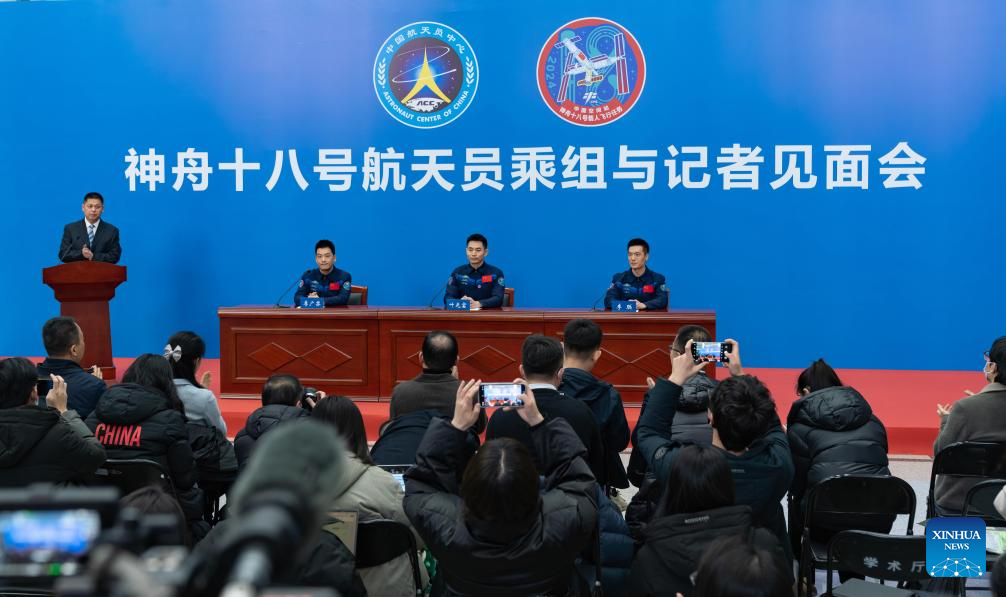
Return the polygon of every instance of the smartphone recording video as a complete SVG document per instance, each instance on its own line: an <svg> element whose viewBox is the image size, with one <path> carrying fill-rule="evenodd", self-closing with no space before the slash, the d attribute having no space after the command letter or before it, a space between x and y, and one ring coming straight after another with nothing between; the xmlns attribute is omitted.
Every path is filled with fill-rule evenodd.
<svg viewBox="0 0 1006 597"><path fill-rule="evenodd" d="M731 345L723 342L692 342L692 357L695 362L708 362L725 363L730 361L728 355L731 350Z"/></svg>
<svg viewBox="0 0 1006 597"><path fill-rule="evenodd" d="M479 397L482 408L495 407L502 407L523 406L524 402L522 397L525 392L525 388L524 384L505 383L489 383L480 385L479 392Z"/></svg>

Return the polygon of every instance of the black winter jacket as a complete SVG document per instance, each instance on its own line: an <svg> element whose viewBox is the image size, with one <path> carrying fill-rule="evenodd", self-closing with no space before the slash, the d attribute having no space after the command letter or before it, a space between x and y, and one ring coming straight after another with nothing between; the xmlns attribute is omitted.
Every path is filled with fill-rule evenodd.
<svg viewBox="0 0 1006 597"><path fill-rule="evenodd" d="M239 467L243 469L251 454L255 444L262 435L272 429L278 424L282 422L310 416L309 412L299 406L292 406L280 404L270 404L255 410L248 417L244 428L235 435L234 448Z"/></svg>
<svg viewBox="0 0 1006 597"><path fill-rule="evenodd" d="M796 469L790 494L801 506L809 488L829 477L842 474L889 475L887 434L884 426L872 412L870 405L860 393L848 386L837 386L816 391L793 403L787 419L787 436ZM858 527L851 521L846 521L853 526L839 524L838 528L871 528L877 526ZM822 527L836 528L822 520Z"/></svg>
<svg viewBox="0 0 1006 597"><path fill-rule="evenodd" d="M455 428L445 419L433 419L418 453L416 466L408 472L404 508L414 527L438 561L437 576L434 580L434 595L477 595L481 597L512 597L553 592L564 595L574 575L574 561L594 533L597 522L597 510L595 480L584 459L587 451L566 420L554 418L531 428L530 434L545 480L539 507L528 520L518 523L496 524L466 519L464 503L459 495L460 475L475 451L467 441L468 433Z"/></svg>
<svg viewBox="0 0 1006 597"><path fill-rule="evenodd" d="M30 405L0 410L0 487L24 487L33 483L51 483L58 484L88 481L95 471L105 460L105 450L73 409L66 411L62 416L54 408L42 408Z"/></svg>
<svg viewBox="0 0 1006 597"><path fill-rule="evenodd" d="M114 385L102 395L95 409L86 422L105 449L109 459L147 459L156 461L168 472L176 490L181 491L191 488L196 482L196 465L189 442L184 414L170 407L167 397L154 390L135 384Z"/></svg>
<svg viewBox="0 0 1006 597"><path fill-rule="evenodd" d="M705 548L714 540L724 536L751 533L751 511L749 507L736 505L693 513L687 513L657 518L650 523L644 533L644 543L637 554L631 572L632 594L640 596L674 595L679 592L687 597L695 590L689 577L697 568L698 562ZM775 537L766 531L760 540L778 550L779 544Z"/></svg>
<svg viewBox="0 0 1006 597"><path fill-rule="evenodd" d="M619 392L609 383L597 378L587 371L575 368L569 368L565 370L562 382L558 388L559 392L585 402L590 408L598 424L604 449L605 469L605 478L608 485L618 488L627 488L629 484L620 454L629 444L630 432L623 405Z"/></svg>

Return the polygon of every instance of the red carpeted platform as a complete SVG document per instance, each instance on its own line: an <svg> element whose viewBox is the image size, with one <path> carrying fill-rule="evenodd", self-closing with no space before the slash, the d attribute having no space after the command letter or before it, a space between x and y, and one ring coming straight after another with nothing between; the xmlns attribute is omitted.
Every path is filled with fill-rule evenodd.
<svg viewBox="0 0 1006 597"><path fill-rule="evenodd" d="M964 389L978 391L985 384L979 372L939 371L857 370L846 369L837 371L845 384L856 388L868 399L876 414L887 427L891 454L931 455L933 442L938 431L937 403L952 402L965 396ZM796 398L794 386L799 369L770 369L748 368L748 372L759 377L768 385L777 403L780 414L784 421L791 404ZM260 401L244 399L222 399L221 406L231 436L242 428L249 413L260 406ZM379 425L387 419L388 402L360 402L358 404L362 412L371 442L376 439ZM211 388L218 394L219 361L206 359L203 368L212 372L215 378ZM639 414L639 408L629 407L626 412L630 425L634 426ZM132 359L116 358L116 365L121 376Z"/></svg>

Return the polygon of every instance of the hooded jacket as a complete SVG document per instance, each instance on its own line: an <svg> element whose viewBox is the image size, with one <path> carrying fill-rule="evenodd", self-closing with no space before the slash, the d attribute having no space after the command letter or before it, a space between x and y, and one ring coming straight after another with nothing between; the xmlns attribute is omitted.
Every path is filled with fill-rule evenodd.
<svg viewBox="0 0 1006 597"><path fill-rule="evenodd" d="M693 513L686 513L656 518L647 527L644 533L644 541L633 563L631 574L632 595L645 596L672 595L680 592L687 597L695 590L689 576L697 569L699 560L705 548L713 541L724 536L751 533L751 512L749 507L736 505ZM766 536L763 540L778 549L778 542L763 531Z"/></svg>
<svg viewBox="0 0 1006 597"><path fill-rule="evenodd" d="M546 479L538 507L525 522L502 524L466 519L464 503L459 495L460 475L475 451L466 440L468 433L457 429L444 419L433 419L418 453L416 466L406 474L405 512L439 563L433 595L477 595L481 597L513 597L553 591L564 594L574 574L574 560L595 532L597 517L595 480L584 459L587 451L567 421L555 417L530 429L531 440Z"/></svg>
<svg viewBox="0 0 1006 597"><path fill-rule="evenodd" d="M558 390L567 396L575 398L586 403L597 421L604 449L605 479L608 485L618 488L627 488L629 484L620 454L629 444L630 431L619 392L609 383L599 379L587 371L575 368L564 369L563 378Z"/></svg>
<svg viewBox="0 0 1006 597"><path fill-rule="evenodd" d="M23 487L33 483L51 483L58 484L87 481L105 460L105 450L74 410L68 410L62 415L54 408L40 408L33 405L0 409L0 487Z"/></svg>
<svg viewBox="0 0 1006 597"><path fill-rule="evenodd" d="M148 459L158 462L169 474L176 491L182 492L193 487L196 482L196 466L188 438L185 418L183 413L171 407L167 397L158 392L136 384L128 383L112 386L102 395L95 409L87 420L87 424L104 447L109 459Z"/></svg>
<svg viewBox="0 0 1006 597"><path fill-rule="evenodd" d="M340 483L333 489L337 497L329 511L357 511L360 522L379 519L393 520L411 528L411 523L405 514L402 505L404 493L399 483L392 474L376 466L367 465L354 456L347 455ZM369 595L392 597L414 597L416 591L409 557L404 554L381 565L368 568L357 568ZM422 541L417 543L422 548Z"/></svg>
<svg viewBox="0 0 1006 597"><path fill-rule="evenodd" d="M237 432L234 442L234 450L240 469L245 466L258 439L264 434L282 422L310 416L309 412L299 406L293 406L282 404L270 404L259 408L252 412L248 417L244 428Z"/></svg>

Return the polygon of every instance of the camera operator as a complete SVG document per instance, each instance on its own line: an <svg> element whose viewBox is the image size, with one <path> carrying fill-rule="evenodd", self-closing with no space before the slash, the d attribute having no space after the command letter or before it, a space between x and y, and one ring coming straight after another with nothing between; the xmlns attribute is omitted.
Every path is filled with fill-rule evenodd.
<svg viewBox="0 0 1006 597"><path fill-rule="evenodd" d="M11 358L0 361L0 429L6 430L0 445L0 487L21 487L40 482L63 483L87 480L106 459L105 450L75 411L67 408L67 385L60 376L51 375L52 387L46 397L47 407L40 408L36 405L38 398L36 384L38 377L35 365L23 358Z"/></svg>
<svg viewBox="0 0 1006 597"><path fill-rule="evenodd" d="M234 444L239 469L243 469L256 443L262 435L271 430L280 423L310 416L310 412L316 401L326 396L322 391L306 392L297 377L286 374L278 374L270 377L263 386L262 395L262 406L251 413L246 421L245 427L236 434Z"/></svg>

